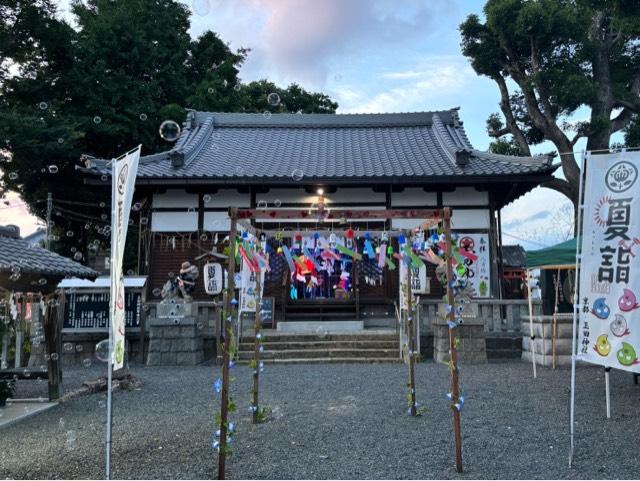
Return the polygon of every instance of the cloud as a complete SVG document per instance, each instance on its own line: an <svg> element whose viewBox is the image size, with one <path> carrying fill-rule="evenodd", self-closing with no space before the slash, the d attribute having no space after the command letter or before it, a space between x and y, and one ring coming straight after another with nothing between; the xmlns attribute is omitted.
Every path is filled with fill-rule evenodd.
<svg viewBox="0 0 640 481"><path fill-rule="evenodd" d="M280 76L274 80L295 81L313 88L323 87L331 72L341 70L349 57L367 55L377 57L395 54L397 50L415 48L417 44L436 34L442 19L456 11L446 0L407 0L400 3L393 0L291 0L212 0L210 9L206 10L206 0L194 0L193 10L202 14L193 16L193 30L196 34L208 28L219 31L236 45L240 42L253 50L243 71L251 77Z"/></svg>
<svg viewBox="0 0 640 481"><path fill-rule="evenodd" d="M434 110L451 108L459 105L459 96L465 89L472 73L471 68L463 60L445 59L434 57L426 57L419 61L416 69L406 71L381 73L380 77L392 80L388 87L370 96L364 94L345 96L345 90L336 90L336 97L340 106L340 113L358 112L367 113L408 111ZM353 93L347 89L346 93Z"/></svg>

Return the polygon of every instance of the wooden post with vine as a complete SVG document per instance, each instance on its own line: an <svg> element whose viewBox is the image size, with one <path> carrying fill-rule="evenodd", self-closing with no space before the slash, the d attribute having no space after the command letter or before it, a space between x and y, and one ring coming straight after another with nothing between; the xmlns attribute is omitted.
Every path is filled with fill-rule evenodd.
<svg viewBox="0 0 640 481"><path fill-rule="evenodd" d="M228 317L232 315L232 300L235 294L234 278L235 270L235 253L237 229L237 209L231 208L229 212L230 222L228 267L227 274L227 293L224 305L223 319L222 320L224 327L222 331L224 335L222 369L222 390L221 395L219 455L218 456L218 479L221 480L225 479L225 467L227 448L229 397L229 366L231 358L230 353L232 347L233 327L231 322L228 322Z"/></svg>
<svg viewBox="0 0 640 481"><path fill-rule="evenodd" d="M453 420L455 447L456 468L457 472L463 472L462 459L461 418L460 411L453 406L459 402L459 383L458 360L457 343L454 333L455 329L449 328L449 335L451 385L451 405ZM450 322L455 322L454 292L450 282L453 280L451 232L451 208L443 208L443 223L445 238L446 278L447 280L447 302L451 308L447 316Z"/></svg>
<svg viewBox="0 0 640 481"><path fill-rule="evenodd" d="M256 295L256 301L254 325L255 337L254 345L253 376L253 394L252 409L253 407L252 419L254 424L259 423L259 380L260 368L261 322L260 315L262 299L261 296L261 272L259 269L256 275L256 285L255 289Z"/></svg>
<svg viewBox="0 0 640 481"><path fill-rule="evenodd" d="M415 333L413 315L411 280L411 266L407 265L407 323L409 342L409 367L410 407L410 413L412 417L417 415L416 401L415 368L415 348L416 350Z"/></svg>

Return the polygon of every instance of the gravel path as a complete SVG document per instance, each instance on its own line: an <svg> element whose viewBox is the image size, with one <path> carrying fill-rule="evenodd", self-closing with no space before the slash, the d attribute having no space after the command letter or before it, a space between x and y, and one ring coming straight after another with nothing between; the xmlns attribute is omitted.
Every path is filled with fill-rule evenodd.
<svg viewBox="0 0 640 481"><path fill-rule="evenodd" d="M459 476L454 469L450 410L444 396L449 387L447 367L428 363L417 366L418 398L430 411L420 418L408 417L405 402L407 369L401 364L267 365L263 378L263 400L275 409L270 422L253 426L247 411L251 374L247 366L234 367L234 396L240 409L233 417L237 427L233 455L227 461L228 478L614 478L637 478L639 465L634 453L640 433L640 386L634 385L630 374L612 371L612 420L605 420L603 371L599 368L585 367L578 369L577 423L577 449L574 469L568 469L568 391L570 370L538 369L538 380L533 380L530 363L514 361L479 366L461 366L461 381L467 397L462 419L465 473ZM148 478L213 479L217 463L210 445L214 410L220 398L210 388L220 369L209 365L192 368L146 368L133 366L132 372L142 378L146 385L139 391L118 392L114 395L113 478ZM103 478L105 394L96 394L72 400L0 432L0 478ZM98 375L101 367L68 369L64 374L67 385L79 385L82 378ZM34 381L19 386L21 395L39 390Z"/></svg>

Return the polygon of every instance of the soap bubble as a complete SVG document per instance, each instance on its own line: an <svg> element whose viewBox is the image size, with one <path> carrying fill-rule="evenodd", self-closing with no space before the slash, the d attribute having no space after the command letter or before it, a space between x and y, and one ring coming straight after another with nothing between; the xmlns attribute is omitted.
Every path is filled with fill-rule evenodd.
<svg viewBox="0 0 640 481"><path fill-rule="evenodd" d="M24 377L25 377L29 378L31 375L31 371L27 368L26 367L23 371L23 373Z"/></svg>
<svg viewBox="0 0 640 481"><path fill-rule="evenodd" d="M95 356L99 361L103 362L107 362L109 358L109 339L104 339L96 344L94 352L95 352Z"/></svg>
<svg viewBox="0 0 640 481"><path fill-rule="evenodd" d="M74 236L74 232L71 230L70 230L66 232L66 236L68 237L72 237Z"/></svg>
<svg viewBox="0 0 640 481"><path fill-rule="evenodd" d="M104 173L101 177L101 181L106 182L108 180L108 176L105 174Z"/></svg>
<svg viewBox="0 0 640 481"><path fill-rule="evenodd" d="M277 208L279 208L280 207L282 203L280 199L276 199L274 202L274 206Z"/></svg>
<svg viewBox="0 0 640 481"><path fill-rule="evenodd" d="M86 359L83 359L82 363L85 368L89 368L91 366L92 362L93 361L89 358L84 358Z"/></svg>
<svg viewBox="0 0 640 481"><path fill-rule="evenodd" d="M77 344L75 347L76 352L82 352L83 350L83 346L81 344Z"/></svg>
<svg viewBox="0 0 640 481"><path fill-rule="evenodd" d="M108 219L108 215L103 213L102 215L101 213L101 220L105 221L106 220Z"/></svg>
<svg viewBox="0 0 640 481"><path fill-rule="evenodd" d="M45 102L40 102L38 105L38 107L42 110L46 110L48 108L48 104Z"/></svg>
<svg viewBox="0 0 640 481"><path fill-rule="evenodd" d="M173 272L169 272L168 275L169 278L171 279L175 277L175 273Z"/></svg>
<svg viewBox="0 0 640 481"><path fill-rule="evenodd" d="M74 253L78 250L77 249L75 246L72 246L70 249L71 252Z"/></svg>
<svg viewBox="0 0 640 481"><path fill-rule="evenodd" d="M82 260L83 256L81 252L77 251L73 256L73 259L77 261L78 261Z"/></svg>
<svg viewBox="0 0 640 481"><path fill-rule="evenodd" d="M143 225L147 225L148 221L148 218L144 217L140 218L140 224Z"/></svg>
<svg viewBox="0 0 640 481"><path fill-rule="evenodd" d="M93 122L96 124L100 124L102 122L102 118L101 117L96 115L96 116L93 117Z"/></svg>
<svg viewBox="0 0 640 481"><path fill-rule="evenodd" d="M277 93L273 92L269 94L268 93L267 100L268 104L272 106L277 106L279 105L281 100L279 95Z"/></svg>
<svg viewBox="0 0 640 481"><path fill-rule="evenodd" d="M205 203L209 203L212 199L211 195L207 194L206 193L203 197L203 202Z"/></svg>
<svg viewBox="0 0 640 481"><path fill-rule="evenodd" d="M58 138L58 140L57 140L59 144L63 144L64 142L64 138Z"/></svg>
<svg viewBox="0 0 640 481"><path fill-rule="evenodd" d="M203 242L208 240L208 236L204 233L200 235L200 240L203 241Z"/></svg>
<svg viewBox="0 0 640 481"><path fill-rule="evenodd" d="M146 121L148 117L147 114L143 113L142 112L139 116L140 120L142 121Z"/></svg>
<svg viewBox="0 0 640 481"><path fill-rule="evenodd" d="M209 87L207 91L209 94L213 94L214 93L214 89L211 87Z"/></svg>
<svg viewBox="0 0 640 481"><path fill-rule="evenodd" d="M106 207L106 203L103 201L102 201L99 203L99 207L102 208Z"/></svg>
<svg viewBox="0 0 640 481"><path fill-rule="evenodd" d="M11 180L15 180L18 179L18 173L16 172L12 172L8 174L8 178Z"/></svg>
<svg viewBox="0 0 640 481"><path fill-rule="evenodd" d="M269 119L270 119L272 115L270 111L266 110L265 110L262 115L263 115L263 118L268 120Z"/></svg>
<svg viewBox="0 0 640 481"><path fill-rule="evenodd" d="M63 344L63 348L65 352L72 352L74 349L74 347L72 343L71 343L68 342Z"/></svg>
<svg viewBox="0 0 640 481"><path fill-rule="evenodd" d="M260 200L257 204L257 208L263 210L267 208L267 202L264 200Z"/></svg>
<svg viewBox="0 0 640 481"><path fill-rule="evenodd" d="M239 92L241 89L241 82L240 84L239 82L235 84L233 88L235 90L233 91Z"/></svg>
<svg viewBox="0 0 640 481"><path fill-rule="evenodd" d="M52 361L56 361L60 358L59 357L58 353L54 353L56 352L50 354L50 358Z"/></svg>
<svg viewBox="0 0 640 481"><path fill-rule="evenodd" d="M160 297L162 292L160 288L156 288L154 289L153 289L152 293L154 297Z"/></svg>
<svg viewBox="0 0 640 481"><path fill-rule="evenodd" d="M41 278L38 280L38 284L40 285L44 285L48 283L46 282L48 282L46 278Z"/></svg>
<svg viewBox="0 0 640 481"><path fill-rule="evenodd" d="M327 337L328 333L328 332L325 327L321 326L315 330L316 335L321 338L323 338Z"/></svg>
<svg viewBox="0 0 640 481"><path fill-rule="evenodd" d="M131 210L135 212L141 210L142 206L143 205L139 202L137 202L133 204Z"/></svg>
<svg viewBox="0 0 640 481"><path fill-rule="evenodd" d="M58 173L59 169L58 166L51 164L53 165L48 166L48 169L49 173L54 174Z"/></svg>
<svg viewBox="0 0 640 481"><path fill-rule="evenodd" d="M295 169L291 174L291 178L295 181L299 181L303 179L304 175L304 171L303 173L302 169Z"/></svg>
<svg viewBox="0 0 640 481"><path fill-rule="evenodd" d="M181 132L181 128L175 121L171 120L165 120L160 126L159 131L161 138L168 142L172 142L176 141L179 137Z"/></svg>

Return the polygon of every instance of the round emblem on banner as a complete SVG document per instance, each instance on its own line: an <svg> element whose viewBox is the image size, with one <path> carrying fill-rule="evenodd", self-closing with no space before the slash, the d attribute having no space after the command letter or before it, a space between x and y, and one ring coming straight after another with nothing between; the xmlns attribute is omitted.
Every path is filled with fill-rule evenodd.
<svg viewBox="0 0 640 481"><path fill-rule="evenodd" d="M126 163L121 170L118 176L117 185L118 192L122 195L124 194L128 171L128 166Z"/></svg>
<svg viewBox="0 0 640 481"><path fill-rule="evenodd" d="M635 183L638 177L638 170L635 165L627 161L620 161L613 165L607 172L605 178L605 182L608 188L612 191L618 193L624 192L631 188Z"/></svg>

